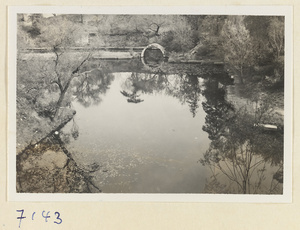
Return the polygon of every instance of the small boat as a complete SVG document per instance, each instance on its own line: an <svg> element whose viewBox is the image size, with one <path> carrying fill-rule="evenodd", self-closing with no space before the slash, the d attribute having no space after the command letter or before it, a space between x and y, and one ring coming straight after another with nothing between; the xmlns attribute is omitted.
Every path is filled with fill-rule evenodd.
<svg viewBox="0 0 300 230"><path fill-rule="evenodd" d="M258 127L264 129L266 131L277 131L278 129L279 128L275 125L269 124L264 124L258 123L253 125L256 127Z"/></svg>

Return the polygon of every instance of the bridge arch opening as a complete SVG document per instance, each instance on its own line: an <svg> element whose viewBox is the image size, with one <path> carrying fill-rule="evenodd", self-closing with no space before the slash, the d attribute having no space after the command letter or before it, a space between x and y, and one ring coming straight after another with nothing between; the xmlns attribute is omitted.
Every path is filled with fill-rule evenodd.
<svg viewBox="0 0 300 230"><path fill-rule="evenodd" d="M153 43L144 48L141 54L141 57L143 64L150 66L157 66L168 59L164 47L157 43Z"/></svg>

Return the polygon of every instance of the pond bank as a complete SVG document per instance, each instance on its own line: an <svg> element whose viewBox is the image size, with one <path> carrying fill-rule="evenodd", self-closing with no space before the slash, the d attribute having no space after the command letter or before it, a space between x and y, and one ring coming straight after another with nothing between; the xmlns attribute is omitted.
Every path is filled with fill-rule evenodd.
<svg viewBox="0 0 300 230"><path fill-rule="evenodd" d="M245 107L249 111L253 111L258 108L263 104L268 111L271 119L270 119L269 123L276 124L283 127L284 125L284 94L283 90L274 90L266 88L262 83L247 83L241 84L237 76L235 78L235 84L227 87L227 100L233 104L234 104L236 108L240 108Z"/></svg>

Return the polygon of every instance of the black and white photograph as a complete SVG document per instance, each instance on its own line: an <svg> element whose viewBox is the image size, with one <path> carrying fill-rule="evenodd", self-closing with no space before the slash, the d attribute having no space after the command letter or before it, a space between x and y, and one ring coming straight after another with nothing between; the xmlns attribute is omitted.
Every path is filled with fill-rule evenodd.
<svg viewBox="0 0 300 230"><path fill-rule="evenodd" d="M291 75L287 75L287 67L286 14L255 14L194 13L136 13L88 13L84 11L73 13L44 10L15 13L14 43L15 53L11 55L15 63L14 70L10 77L12 82L9 101L11 127L15 133L9 154L15 156L12 163L15 194L140 194L283 195L286 183L290 183L290 177L285 174L292 169L286 160L291 158L290 146L291 124Z"/></svg>

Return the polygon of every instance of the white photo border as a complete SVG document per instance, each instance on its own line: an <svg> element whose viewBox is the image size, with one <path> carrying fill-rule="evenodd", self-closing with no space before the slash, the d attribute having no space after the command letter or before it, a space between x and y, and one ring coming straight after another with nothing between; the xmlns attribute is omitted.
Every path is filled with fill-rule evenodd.
<svg viewBox="0 0 300 230"><path fill-rule="evenodd" d="M61 202L70 201L113 201L117 202L124 201L159 202L235 202L258 203L292 203L292 164L293 142L293 6L185 6L157 7L153 6L133 7L90 7L86 6L82 7L68 6L12 6L8 8L9 15L8 20L8 76L7 80L8 84L8 128L7 132L8 146L8 179L7 177L8 197L8 201L37 201L50 202L57 201ZM172 14L209 15L250 15L273 16L285 16L285 60L284 119L284 175L283 194L279 195L254 195L220 194L124 194L107 194L103 193L91 194L74 194L30 193L16 193L16 82L17 28L17 13L41 13L45 14L49 13L64 14L163 14L168 15Z"/></svg>

